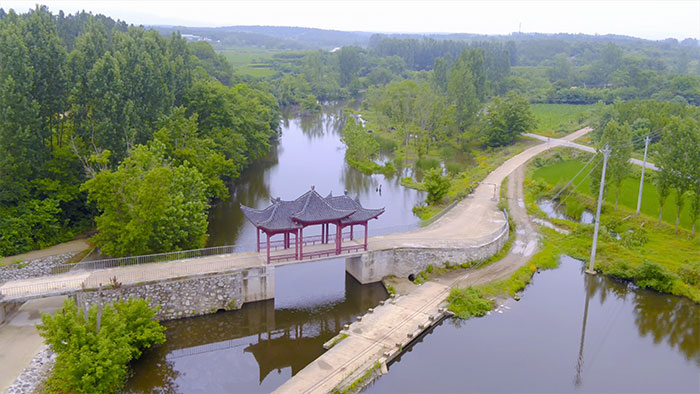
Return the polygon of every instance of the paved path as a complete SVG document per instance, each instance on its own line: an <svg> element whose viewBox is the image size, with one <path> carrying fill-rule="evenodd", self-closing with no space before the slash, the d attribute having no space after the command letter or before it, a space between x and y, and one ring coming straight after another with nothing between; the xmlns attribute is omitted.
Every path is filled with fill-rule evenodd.
<svg viewBox="0 0 700 394"><path fill-rule="evenodd" d="M11 385L39 351L43 345L43 340L39 335L35 325L40 322L40 313L52 313L61 307L65 297L54 297L28 301L23 305L19 309L9 321L0 326L0 392L4 392Z"/></svg>
<svg viewBox="0 0 700 394"><path fill-rule="evenodd" d="M528 137L534 138L553 144L557 146L561 146L570 147L584 151L592 153L596 153L597 152L595 148L573 142L575 140L569 138L570 135L565 137L562 139L549 138L535 134L527 133L522 134ZM630 163L641 166L644 164L642 160L631 158ZM648 169L655 170L659 169L653 163L647 162L645 166Z"/></svg>
<svg viewBox="0 0 700 394"><path fill-rule="evenodd" d="M28 261L47 257L62 254L75 253L79 253L91 247L87 239L77 239L71 241L59 244L46 248L8 257L0 258L0 263L3 262Z"/></svg>

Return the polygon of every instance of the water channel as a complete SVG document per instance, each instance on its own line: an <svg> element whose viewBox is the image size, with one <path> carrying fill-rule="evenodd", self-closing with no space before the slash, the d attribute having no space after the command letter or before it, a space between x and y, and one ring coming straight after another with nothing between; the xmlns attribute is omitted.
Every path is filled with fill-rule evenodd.
<svg viewBox="0 0 700 394"><path fill-rule="evenodd" d="M684 300L635 289L605 278L584 276L578 262L565 261L559 269L538 273L519 303L511 302L484 318L462 321L449 318L413 346L396 362L390 365L390 372L368 389L373 392L519 392L528 391L585 392L604 391L647 392L700 391L700 307ZM275 300L245 305L241 310L167 322L167 343L148 350L133 366L134 374L124 390L131 393L162 392L213 393L244 392L271 392L323 352L322 344L336 334L343 325L387 297L382 284L361 285L344 272L343 258L276 268ZM412 206L425 198L421 193L399 186L399 177L367 176L348 167L343 158L345 152L338 136L342 122L342 107L326 106L323 113L313 118L284 120L280 142L266 159L245 171L232 191L232 197L211 209L209 245L238 244L245 250L254 249L255 231L240 213L239 203L258 208L268 205L270 197L295 198L314 185L321 194L349 192L368 207L386 207L386 213L369 225L375 233L402 231L417 227L418 220L411 212ZM382 184L382 195L376 190Z"/></svg>

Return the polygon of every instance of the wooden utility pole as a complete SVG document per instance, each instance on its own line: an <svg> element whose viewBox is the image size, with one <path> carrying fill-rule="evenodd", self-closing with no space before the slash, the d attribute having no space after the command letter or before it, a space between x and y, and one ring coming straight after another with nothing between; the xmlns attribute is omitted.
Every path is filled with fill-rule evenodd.
<svg viewBox="0 0 700 394"><path fill-rule="evenodd" d="M646 135L645 140L645 144L644 157L642 166L642 170L639 190L638 203L636 211L636 215L639 215L641 207L642 198L642 194L644 179L646 164L647 155L649 143L650 143L650 137Z"/></svg>
<svg viewBox="0 0 700 394"><path fill-rule="evenodd" d="M586 271L586 273L591 274L595 274L594 265L596 254L597 241L599 229L600 221L600 216L604 191L607 162L610 154L611 150L607 144L602 151L604 155L603 164L602 175L600 185L598 202L595 223L593 239L592 243L591 256L589 264L589 267Z"/></svg>

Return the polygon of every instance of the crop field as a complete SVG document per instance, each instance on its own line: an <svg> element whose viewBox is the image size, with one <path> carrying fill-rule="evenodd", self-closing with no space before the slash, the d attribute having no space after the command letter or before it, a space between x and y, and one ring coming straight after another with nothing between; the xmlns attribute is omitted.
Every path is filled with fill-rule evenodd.
<svg viewBox="0 0 700 394"><path fill-rule="evenodd" d="M585 162L577 160L569 160L534 170L533 178L542 180L553 186L562 187L584 166ZM654 171L647 170L645 174L641 212L654 220L658 220L659 206L657 191L653 181ZM636 211L639 183L639 176L626 178L623 182L618 204ZM676 215L676 192L671 192L663 207L663 221L675 225ZM576 192L593 199L597 199L597 194L591 193L590 176L581 183ZM689 202L687 198L681 213L680 226L686 229L691 229L689 209ZM615 190L612 186L607 189L606 200L613 205L615 201ZM572 184L578 184L589 170L585 170Z"/></svg>
<svg viewBox="0 0 700 394"><path fill-rule="evenodd" d="M552 137L559 137L579 129L585 125L585 121L590 117L594 105L549 104L534 104L530 106L537 122L536 128L532 131L536 133Z"/></svg>
<svg viewBox="0 0 700 394"><path fill-rule="evenodd" d="M232 65L235 72L259 78L274 75L276 71L273 71L269 62L274 52L263 50L258 50L250 48L243 48L239 49L228 49L217 51L221 54L225 56Z"/></svg>

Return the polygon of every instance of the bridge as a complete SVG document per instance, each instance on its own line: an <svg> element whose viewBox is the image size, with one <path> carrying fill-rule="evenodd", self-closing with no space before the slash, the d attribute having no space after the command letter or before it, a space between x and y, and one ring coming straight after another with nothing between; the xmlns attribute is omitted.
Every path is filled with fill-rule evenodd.
<svg viewBox="0 0 700 394"><path fill-rule="evenodd" d="M132 296L147 295L164 303L161 318L174 318L209 313L214 309L232 309L245 303L274 297L274 267L279 266L342 257L346 258L346 270L361 283L377 282L387 275L405 276L422 271L431 263L442 262L463 263L487 258L498 252L508 238L508 224L506 214L497 207L500 186L505 177L518 167L542 152L554 147L568 146L589 151L593 149L572 142L589 132L591 128L584 128L561 139L551 139L534 135L530 136L547 141L529 148L509 159L486 177L468 198L463 199L427 226L406 232L374 236L369 236L365 226L365 236L357 237L341 228L334 235L325 230L321 236L301 236L296 243L303 247L304 253L290 253L290 238L263 244L258 241L255 252L241 252L235 247L227 246L65 265L56 269L54 275L7 282L0 286L1 302L18 301L55 295L82 293L95 302L88 290L100 289L110 292L121 292ZM228 282L234 281L243 290L225 301L212 291L211 309L200 306L186 310L191 305L175 305L168 314L170 300L167 295L168 289L157 287L158 283L180 283L176 286L188 286L183 281L193 282L190 289L193 293L202 280L212 282L218 291L226 287ZM134 288L152 286L140 294ZM327 246L330 241L336 245L331 249Z"/></svg>

